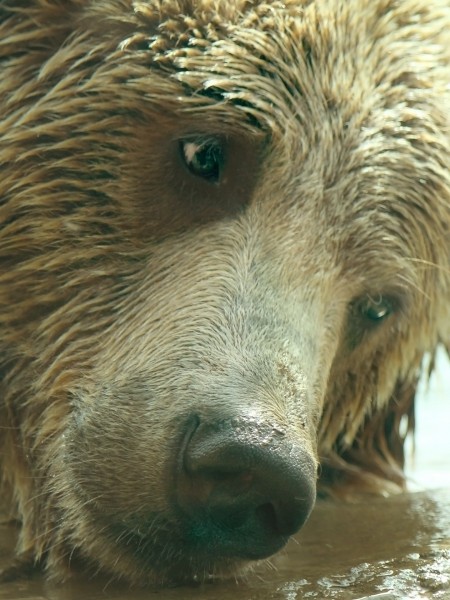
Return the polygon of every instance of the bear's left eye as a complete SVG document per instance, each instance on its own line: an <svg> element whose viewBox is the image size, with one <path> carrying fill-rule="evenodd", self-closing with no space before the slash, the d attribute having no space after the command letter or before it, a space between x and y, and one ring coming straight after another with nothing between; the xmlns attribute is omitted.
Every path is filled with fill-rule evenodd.
<svg viewBox="0 0 450 600"><path fill-rule="evenodd" d="M205 138L207 139L182 140L180 143L180 150L183 161L190 172L194 175L202 178L209 182L215 183L219 182L224 162L224 149L221 140L213 138Z"/></svg>
<svg viewBox="0 0 450 600"><path fill-rule="evenodd" d="M360 305L360 310L363 316L373 322L378 323L387 318L393 311L392 302L383 296L381 295L374 298L368 296Z"/></svg>

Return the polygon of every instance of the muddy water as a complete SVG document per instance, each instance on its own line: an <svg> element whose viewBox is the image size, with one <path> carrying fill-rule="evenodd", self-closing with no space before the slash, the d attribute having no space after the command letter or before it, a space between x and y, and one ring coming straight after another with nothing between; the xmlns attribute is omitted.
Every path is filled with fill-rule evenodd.
<svg viewBox="0 0 450 600"><path fill-rule="evenodd" d="M443 365L439 376L432 380L428 394L419 404L415 463L411 463L408 471L414 482L414 492L386 499L372 498L352 504L325 502L319 503L305 528L271 564L254 572L245 581L205 584L198 587L184 587L161 590L132 591L104 581L87 582L78 581L59 586L46 583L38 575L32 580L0 585L1 600L133 600L294 600L301 599L370 600L450 600L450 366ZM4 524L0 526L0 569L11 555L16 532L13 526Z"/></svg>

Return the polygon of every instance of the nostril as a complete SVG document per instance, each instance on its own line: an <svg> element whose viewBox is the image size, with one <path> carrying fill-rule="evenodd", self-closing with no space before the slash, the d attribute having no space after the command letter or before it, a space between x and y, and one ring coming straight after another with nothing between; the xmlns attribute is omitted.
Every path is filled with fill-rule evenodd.
<svg viewBox="0 0 450 600"><path fill-rule="evenodd" d="M287 507L283 507L279 502L268 502L258 506L255 510L255 515L265 529L272 532L276 535L285 536L290 536L297 528L296 515L291 513Z"/></svg>
<svg viewBox="0 0 450 600"><path fill-rule="evenodd" d="M255 511L256 518L260 521L262 525L267 531L271 531L277 534L281 533L278 527L277 518L275 508L273 504L268 502L257 507Z"/></svg>

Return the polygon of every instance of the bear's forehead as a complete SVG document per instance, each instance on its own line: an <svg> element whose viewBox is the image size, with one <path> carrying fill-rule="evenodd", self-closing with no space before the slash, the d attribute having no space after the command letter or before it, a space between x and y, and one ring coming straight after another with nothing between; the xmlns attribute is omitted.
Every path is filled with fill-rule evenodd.
<svg viewBox="0 0 450 600"><path fill-rule="evenodd" d="M440 75L429 70L431 54L436 54L436 43L439 36L439 22L427 31L427 41L418 53L417 48L421 28L419 21L427 21L426 11L418 15L412 1L402 3L373 0L298 0L286 2L250 2L239 0L224 2L210 0L174 2L132 2L133 27L119 42L120 49L126 53L146 55L149 67L179 81L188 94L226 101L248 108L248 112L262 122L269 116L266 126L270 131L274 115L281 120L294 110L301 119L301 110L309 102L314 110L319 102L327 112L339 111L341 120L362 112L370 113L381 101L381 108L414 103L414 94L406 95L408 91L429 88L432 77L434 87Z"/></svg>

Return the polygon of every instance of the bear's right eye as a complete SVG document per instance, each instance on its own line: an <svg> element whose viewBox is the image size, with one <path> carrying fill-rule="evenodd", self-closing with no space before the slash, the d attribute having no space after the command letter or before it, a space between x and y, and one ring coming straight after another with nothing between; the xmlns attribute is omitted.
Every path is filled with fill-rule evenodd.
<svg viewBox="0 0 450 600"><path fill-rule="evenodd" d="M180 143L180 150L183 161L190 172L194 175L202 178L211 183L219 183L224 163L224 151L223 144L219 139L213 138L207 138L201 139L182 140Z"/></svg>

